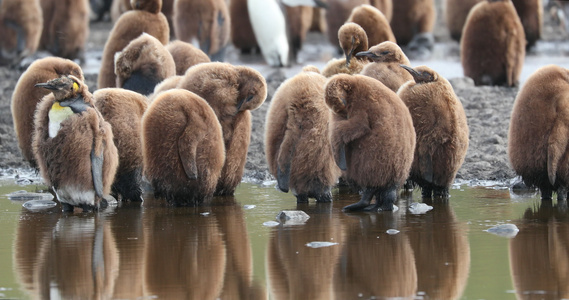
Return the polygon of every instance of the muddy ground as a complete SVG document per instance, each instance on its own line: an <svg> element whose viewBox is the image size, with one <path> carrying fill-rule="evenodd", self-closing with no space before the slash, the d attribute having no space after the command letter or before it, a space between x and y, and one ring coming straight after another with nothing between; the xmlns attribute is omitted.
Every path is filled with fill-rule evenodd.
<svg viewBox="0 0 569 300"><path fill-rule="evenodd" d="M440 74L452 74L446 77L452 84L465 109L470 130L470 143L465 161L456 178L471 181L482 180L494 180L507 182L516 175L509 165L507 153L507 137L510 115L516 94L520 88L492 87L475 87L469 78L452 76L460 69L458 44L450 39L444 25L442 11L439 6L438 24L435 33L437 45L431 59L419 61L410 60L413 66L420 64L435 65ZM252 138L247 161L245 175L247 179L259 182L272 178L268 172L263 146L265 117L273 92L286 77L294 76L305 64L314 64L320 67L335 54L334 49L321 34L314 33L310 35L300 56L301 63L280 71L272 69L265 65L260 56L242 56L234 49L230 49L227 58L230 63L249 65L259 70L267 79L269 87L269 95L262 107L253 112ZM24 68L0 68L0 172L6 176L24 170L29 170L27 163L23 161L17 143L10 111L10 103L13 89ZM567 34L555 26L546 12L544 35L544 40L538 43L537 48L529 52L526 61L532 58L531 67L523 67L527 75L541 65L542 57L547 57L543 64L556 57L566 61ZM92 25L87 51L87 63L84 67L87 83L91 91L95 90L98 67L104 42L112 25L108 23L97 23Z"/></svg>

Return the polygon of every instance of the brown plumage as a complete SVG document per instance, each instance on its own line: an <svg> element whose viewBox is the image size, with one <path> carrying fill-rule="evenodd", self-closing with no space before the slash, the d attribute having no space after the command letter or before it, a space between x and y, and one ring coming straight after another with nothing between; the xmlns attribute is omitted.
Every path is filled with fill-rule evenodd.
<svg viewBox="0 0 569 300"><path fill-rule="evenodd" d="M258 46L249 17L249 14L247 6L247 0L232 0L229 4L229 8L231 23L231 41L236 48L240 49L242 53L249 53L256 48L258 48Z"/></svg>
<svg viewBox="0 0 569 300"><path fill-rule="evenodd" d="M397 0L393 2L393 16L391 20L391 27L399 45L406 45L410 43L414 37L418 34L432 33L436 18L436 14L434 0Z"/></svg>
<svg viewBox="0 0 569 300"><path fill-rule="evenodd" d="M180 81L182 80L183 76L181 75L175 75L177 76L172 76L164 80L155 87L154 92L153 94L149 96L149 99L152 100L160 93L171 89L175 89Z"/></svg>
<svg viewBox="0 0 569 300"><path fill-rule="evenodd" d="M388 21L391 21L393 14L393 1L391 0L370 0L370 5L371 5L378 9L384 14Z"/></svg>
<svg viewBox="0 0 569 300"><path fill-rule="evenodd" d="M185 90L177 89L160 93L148 108L142 119L142 135L144 174L151 183L156 196L165 198L174 205L191 205L209 204L213 196L225 159L222 131L214 112L204 99L195 94Z"/></svg>
<svg viewBox="0 0 569 300"><path fill-rule="evenodd" d="M343 59L331 59L323 69L322 74L326 77L330 77L336 74L344 73L349 74L359 74L367 62L366 57L356 57L355 54L368 50L368 39L365 30L358 24L352 22L348 22L341 26L338 32L339 44L345 56Z"/></svg>
<svg viewBox="0 0 569 300"><path fill-rule="evenodd" d="M184 75L187 69L197 64L205 62L210 62L209 56L202 51L198 48L189 43L178 40L169 43L165 48L169 51L173 58L176 66L176 75Z"/></svg>
<svg viewBox="0 0 569 300"><path fill-rule="evenodd" d="M35 86L50 89L53 93L45 96L39 104L35 116L34 123L35 129L32 144L35 157L42 175L47 185L53 187L65 211L77 206L85 210L97 209L106 204L101 202L105 196L109 195L118 165L118 153L113 141L113 135L111 127L93 106L93 98L83 81L69 74Z"/></svg>
<svg viewBox="0 0 569 300"><path fill-rule="evenodd" d="M134 0L136 8L121 15L115 24L104 47L98 79L98 88L116 87L116 78L114 64L115 53L124 49L130 42L138 37L144 32L153 36L159 40L165 46L169 41L169 29L166 17L160 12L162 0Z"/></svg>
<svg viewBox="0 0 569 300"><path fill-rule="evenodd" d="M373 47L372 47L367 51L357 53L356 56L365 56L373 62L366 65L360 73L360 74L371 77L380 81L390 89L395 92L406 82L413 79L410 73L400 67L400 65L405 65L410 66L410 61L399 46L392 42L387 41Z"/></svg>
<svg viewBox="0 0 569 300"><path fill-rule="evenodd" d="M542 29L543 25L543 5L541 0L512 0L517 12L523 26L525 35L527 42L527 48L533 47L537 41L541 38Z"/></svg>
<svg viewBox="0 0 569 300"><path fill-rule="evenodd" d="M43 24L43 18L39 0L5 0L0 3L0 37L0 65L9 65L19 61L20 59L35 53L39 45Z"/></svg>
<svg viewBox="0 0 569 300"><path fill-rule="evenodd" d="M142 201L142 147L140 139L141 125L141 119L148 105L147 98L138 93L123 89L115 88L98 89L93 94L95 102L95 107L99 110L106 121L111 124L114 138L114 142L117 148L119 156L119 165L117 171L115 180L112 186L112 192L114 197L119 199L119 195L125 201Z"/></svg>
<svg viewBox="0 0 569 300"><path fill-rule="evenodd" d="M297 61L296 60L298 53L302 48L302 44L304 43L307 34L312 24L313 12L313 7L305 6L299 6L291 7L285 5L285 11L286 21L289 37L293 60Z"/></svg>
<svg viewBox="0 0 569 300"><path fill-rule="evenodd" d="M522 177L526 185L540 188L542 200L550 200L553 191L557 191L557 197L561 200L566 199L569 185L569 108L566 104L569 94L569 70L555 65L549 65L539 69L532 74L521 88L515 100L510 123L508 139L508 150L510 162L515 172Z"/></svg>
<svg viewBox="0 0 569 300"><path fill-rule="evenodd" d="M40 42L40 48L44 49L50 52L54 55L70 59L80 59L83 63L85 60L85 47L89 33L89 18L90 8L88 0L40 0L43 14L43 30Z"/></svg>
<svg viewBox="0 0 569 300"><path fill-rule="evenodd" d="M265 80L261 74L252 68L216 62L199 64L189 69L177 87L191 91L204 98L213 109L222 127L226 154L225 163L216 190L216 195L232 195L242 178L251 134L251 115L250 110L256 109L264 102L267 95L267 88Z"/></svg>
<svg viewBox="0 0 569 300"><path fill-rule="evenodd" d="M174 29L176 38L183 41L190 42L195 38L199 43L200 49L206 53L212 61L223 61L226 48L229 43L231 24L228 5L225 0L175 0L174 5Z"/></svg>
<svg viewBox="0 0 569 300"><path fill-rule="evenodd" d="M297 202L308 202L309 197L315 198L319 202L328 202L332 200L330 191L337 181L341 171L336 166L330 145L328 124L331 118L331 113L325 103L324 96L325 77L317 73L305 71L282 83L273 96L266 118L265 145L265 152L270 172L277 180L279 189L284 192L288 192L289 188L297 198Z"/></svg>
<svg viewBox="0 0 569 300"><path fill-rule="evenodd" d="M474 6L468 16L463 31L461 42L461 60L465 76L472 78L476 85L499 85L512 86L517 85L525 57L525 49L526 41L522 25L513 5L510 0L498 1L490 2L484 1Z"/></svg>
<svg viewBox="0 0 569 300"><path fill-rule="evenodd" d="M386 41L397 42L391 28L389 22L383 13L376 8L370 5L361 5L354 8L347 22L353 22L361 26L365 30L368 40L368 44L374 46Z"/></svg>
<svg viewBox="0 0 569 300"><path fill-rule="evenodd" d="M328 7L326 10L326 17L327 33L329 42L333 45L339 45L338 35L337 34L341 26L347 21L352 10L355 7L362 4L369 4L369 0L328 0Z"/></svg>
<svg viewBox="0 0 569 300"><path fill-rule="evenodd" d="M363 194L360 202L347 206L344 210L359 210L366 209L375 195L376 203L371 210L391 210L397 197L397 189L407 179L412 162L415 143L415 134L411 117L408 109L395 93L376 80L362 75L352 75L340 74L331 78L326 85L326 103L334 113L332 120L331 143L335 159L339 167L344 170L347 178L363 189Z"/></svg>
<svg viewBox="0 0 569 300"><path fill-rule="evenodd" d="M473 6L480 2L485 0L446 0L445 11L445 16L446 24L450 33L451 38L457 41L460 41L462 33L463 28L468 14Z"/></svg>
<svg viewBox="0 0 569 300"><path fill-rule="evenodd" d="M176 75L176 66L172 56L161 42L152 36L145 33L129 43L121 52L117 52L115 56L115 63L116 85L118 87L137 92L143 95L148 95L152 93L156 85L168 77Z"/></svg>
<svg viewBox="0 0 569 300"><path fill-rule="evenodd" d="M113 23L117 23L116 22L123 13L127 11L132 10L132 7L130 3L130 0L113 0L113 2L111 6L111 19Z"/></svg>
<svg viewBox="0 0 569 300"><path fill-rule="evenodd" d="M439 197L448 197L449 189L453 182L456 174L463 162L468 148L469 131L464 110L450 83L436 72L425 66L420 66L413 69L407 66L401 66L413 76L414 80L408 82L401 87L397 94L407 106L412 117L416 135L416 143L414 159L409 178L421 187L423 197L428 198L432 196Z"/></svg>
<svg viewBox="0 0 569 300"><path fill-rule="evenodd" d="M16 133L20 150L24 159L29 162L32 167L37 166L32 149L32 135L34 130L33 125L34 115L37 105L45 95L49 94L49 90L34 88L35 84L46 82L64 75L72 75L83 81L83 73L79 65L70 60L56 57L48 57L34 61L23 74L19 78L12 95L11 104L11 109L14 125L14 129Z"/></svg>

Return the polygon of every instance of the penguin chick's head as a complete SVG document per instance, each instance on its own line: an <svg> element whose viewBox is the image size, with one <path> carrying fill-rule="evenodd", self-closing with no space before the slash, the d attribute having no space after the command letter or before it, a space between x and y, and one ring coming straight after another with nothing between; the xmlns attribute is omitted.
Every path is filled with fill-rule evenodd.
<svg viewBox="0 0 569 300"><path fill-rule="evenodd" d="M339 74L332 77L328 82L326 86L325 95L325 99L326 103L331 110L338 115L345 117L347 117L347 112L349 104L349 97L352 92L353 87L352 82L353 78L351 75L343 74Z"/></svg>
<svg viewBox="0 0 569 300"><path fill-rule="evenodd" d="M34 86L37 87L41 87L50 90L54 95L56 101L60 102L66 99L77 98L78 95L83 91L84 85L81 80L76 77L72 75L68 75L53 79L45 83L39 83Z"/></svg>
<svg viewBox="0 0 569 300"><path fill-rule="evenodd" d="M238 66L237 69L239 73L239 93L237 101L237 111L249 110L253 110L262 105L267 96L267 86L265 78L257 71L249 67L242 66Z"/></svg>
<svg viewBox="0 0 569 300"><path fill-rule="evenodd" d="M438 74L433 70L425 66L421 66L414 68L404 65L399 65L403 68L409 72L413 77L415 82L419 84L433 82L438 80Z"/></svg>
<svg viewBox="0 0 569 300"><path fill-rule="evenodd" d="M366 57L374 62L398 62L404 64L408 64L408 60L404 55L401 49L397 44L390 41L386 41L372 47L368 51L358 52L355 57Z"/></svg>
<svg viewBox="0 0 569 300"><path fill-rule="evenodd" d="M349 65L349 62L354 54L368 49L368 42L367 35L364 29L359 25L352 22L348 22L341 26L338 32L338 36L340 45L345 55L347 64Z"/></svg>

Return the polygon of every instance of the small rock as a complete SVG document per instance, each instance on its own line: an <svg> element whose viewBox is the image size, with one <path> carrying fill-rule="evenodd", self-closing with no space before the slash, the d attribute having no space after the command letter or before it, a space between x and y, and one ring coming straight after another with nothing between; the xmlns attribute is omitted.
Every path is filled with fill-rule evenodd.
<svg viewBox="0 0 569 300"><path fill-rule="evenodd" d="M519 231L518 227L514 224L502 224L490 228L484 231L503 237L510 238L511 238L515 237Z"/></svg>
<svg viewBox="0 0 569 300"><path fill-rule="evenodd" d="M57 206L57 203L53 201L49 200L32 200L25 202L22 206L29 210L35 211L40 210L49 209L54 207Z"/></svg>
<svg viewBox="0 0 569 300"><path fill-rule="evenodd" d="M314 248L330 247L331 246L338 245L338 243L330 242L326 242L314 241L316 242L311 242L306 244L307 247Z"/></svg>
<svg viewBox="0 0 569 300"><path fill-rule="evenodd" d="M293 210L289 211L284 210L284 211L279 212L276 218L278 220L282 223L286 225L301 225L305 223L310 217L310 216L303 211L298 210L292 211Z"/></svg>
<svg viewBox="0 0 569 300"><path fill-rule="evenodd" d="M413 214L424 214L433 209L433 207L428 205L424 203L419 203L415 202L410 205L409 206L409 211Z"/></svg>

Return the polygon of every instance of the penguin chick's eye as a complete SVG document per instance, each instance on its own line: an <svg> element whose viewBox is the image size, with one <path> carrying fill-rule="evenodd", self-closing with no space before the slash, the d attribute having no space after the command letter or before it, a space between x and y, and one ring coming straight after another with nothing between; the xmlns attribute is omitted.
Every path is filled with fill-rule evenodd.
<svg viewBox="0 0 569 300"><path fill-rule="evenodd" d="M390 54L389 53L389 51L384 51L379 54L384 55Z"/></svg>

